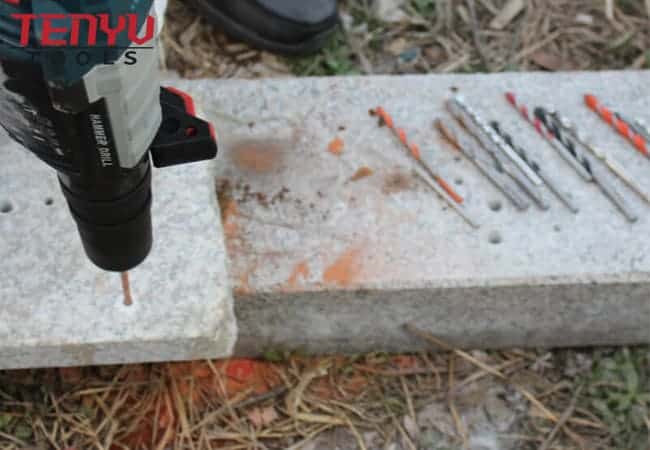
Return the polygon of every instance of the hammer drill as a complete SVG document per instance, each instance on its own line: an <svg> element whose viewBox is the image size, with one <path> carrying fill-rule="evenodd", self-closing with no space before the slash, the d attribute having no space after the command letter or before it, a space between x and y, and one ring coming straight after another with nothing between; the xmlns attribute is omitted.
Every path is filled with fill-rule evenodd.
<svg viewBox="0 0 650 450"><path fill-rule="evenodd" d="M214 158L218 152L213 126L196 117L192 98L174 88L161 88L158 74L157 25L151 0L0 0L0 124L12 138L57 171L61 188L77 226L86 254L93 263L106 271L126 272L145 260L152 246L151 193L152 164L158 168Z"/></svg>

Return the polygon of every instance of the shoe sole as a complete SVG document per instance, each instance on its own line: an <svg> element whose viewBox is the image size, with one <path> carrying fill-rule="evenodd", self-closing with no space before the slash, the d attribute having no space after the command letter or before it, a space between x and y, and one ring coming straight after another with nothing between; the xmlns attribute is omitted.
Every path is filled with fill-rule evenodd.
<svg viewBox="0 0 650 450"><path fill-rule="evenodd" d="M236 22L215 8L207 0L196 0L203 10L207 12L209 16L208 19L216 25L222 28L225 33L237 39L241 40L261 49L289 56L304 56L315 52L322 48L327 40L337 28L338 24L317 34L309 39L298 44L287 44L282 42L274 41L265 38Z"/></svg>

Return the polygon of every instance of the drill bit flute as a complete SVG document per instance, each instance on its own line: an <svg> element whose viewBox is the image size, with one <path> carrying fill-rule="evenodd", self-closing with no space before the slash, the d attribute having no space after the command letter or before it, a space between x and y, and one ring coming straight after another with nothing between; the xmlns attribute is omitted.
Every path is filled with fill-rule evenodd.
<svg viewBox="0 0 650 450"><path fill-rule="evenodd" d="M480 116L459 97L455 97L447 102L447 107L451 114L465 126L479 141L483 147L493 158L498 165L506 173L543 209L548 209L549 205L539 188L543 182L538 175L517 155L515 151L506 144L485 122ZM518 161L515 165L512 161Z"/></svg>
<svg viewBox="0 0 650 450"><path fill-rule="evenodd" d="M549 143L553 149L557 151L560 155L585 181L590 182L593 178L590 172L589 163L584 161L580 155L573 148L569 149L560 145L553 135L545 129L540 119L530 116L528 108L524 105L519 103L514 93L509 92L505 94L507 100L530 125L534 127L537 132Z"/></svg>
<svg viewBox="0 0 650 450"><path fill-rule="evenodd" d="M502 172L495 168L484 160L478 157L478 153L476 149L477 142L462 132L457 125L449 121L438 119L433 123L444 138L455 148L465 155L470 161L474 163L477 167L513 204L518 210L525 210L529 208L530 204L526 197L521 194L520 191L513 187L509 178Z"/></svg>
<svg viewBox="0 0 650 450"><path fill-rule="evenodd" d="M556 111L551 113L555 120L555 122L562 130L567 132L570 136L584 148L590 151L594 156L600 160L618 177L646 202L650 203L650 194L637 182L634 179L625 169L624 167L601 149L588 142L586 138L579 132L571 121Z"/></svg>
<svg viewBox="0 0 650 450"><path fill-rule="evenodd" d="M541 121L544 126L552 135L560 143L568 150L570 154L576 155L576 158L591 175L593 180L600 188L607 197L608 197L630 222L638 221L638 217L624 197L611 185L604 174L592 165L588 158L577 150L573 141L567 135L563 133L556 119L544 108L539 107L534 110L535 116Z"/></svg>
<svg viewBox="0 0 650 450"><path fill-rule="evenodd" d="M560 189L558 185L546 172L542 170L538 163L530 158L525 150L521 147L515 144L511 135L510 135L501 128L498 122L492 120L491 125L497 134L499 134L504 141L514 149L517 153L537 174L549 188L568 208L572 213L578 213L579 209L568 195Z"/></svg>

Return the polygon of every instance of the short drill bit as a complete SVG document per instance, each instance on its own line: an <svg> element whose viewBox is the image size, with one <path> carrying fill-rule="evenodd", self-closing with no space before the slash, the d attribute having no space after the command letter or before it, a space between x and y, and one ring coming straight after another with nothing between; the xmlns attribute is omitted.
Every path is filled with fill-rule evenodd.
<svg viewBox="0 0 650 450"><path fill-rule="evenodd" d="M650 195L626 170L621 164L601 149L597 147L590 142L578 131L573 123L567 118L556 111L552 114L556 119L556 123L573 138L584 148L591 152L594 156L603 162L612 172L645 201L650 203Z"/></svg>
<svg viewBox="0 0 650 450"><path fill-rule="evenodd" d="M504 131L498 122L494 121L490 123L496 133L500 135L504 141L514 149L519 155L537 174L557 197L574 213L578 213L579 209L569 195L562 191L556 181L551 178L545 171L543 171L537 162L531 159L526 151L515 143L511 135Z"/></svg>
<svg viewBox="0 0 650 450"><path fill-rule="evenodd" d="M600 171L595 169L588 158L581 152L576 147L573 141L563 132L556 119L544 108L540 107L534 109L535 116L543 123L546 128L555 138L559 142L570 152L591 175L593 179L603 192L616 206L630 222L636 222L638 217L624 197L611 185L604 174Z"/></svg>
<svg viewBox="0 0 650 450"><path fill-rule="evenodd" d="M455 148L465 155L470 161L474 163L481 172L511 201L514 206L520 210L525 210L529 208L530 204L528 200L516 189L511 185L511 181L506 175L479 158L476 149L478 143L468 136L462 133L459 128L452 123L439 119L435 121L435 125L443 137Z"/></svg>
<svg viewBox="0 0 650 450"><path fill-rule="evenodd" d="M121 272L121 281L124 299L124 304L127 306L131 306L133 302L132 297L130 286L129 276L129 272Z"/></svg>

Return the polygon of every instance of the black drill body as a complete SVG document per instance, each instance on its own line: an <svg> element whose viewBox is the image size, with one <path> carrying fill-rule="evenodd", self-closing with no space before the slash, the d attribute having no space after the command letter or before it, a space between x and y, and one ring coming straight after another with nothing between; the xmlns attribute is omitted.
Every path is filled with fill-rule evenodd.
<svg viewBox="0 0 650 450"><path fill-rule="evenodd" d="M57 171L61 187L79 231L86 254L93 263L105 270L121 272L128 271L144 261L152 248L152 164L161 167L215 158L217 150L215 136L211 125L195 117L192 100L180 91L160 87L157 75L157 56L154 45L130 54L130 62L137 61L127 67L124 58L130 47L126 44L122 50L109 49L114 59L105 65L106 59L81 71L75 65L82 49L58 49L40 48L26 59L7 30L7 25L0 19L0 40L6 47L4 52L0 47L0 124L11 137ZM31 2L23 2L22 8L31 8ZM142 58L142 67L138 67L138 55ZM152 6L133 1L144 8ZM61 54L67 62L60 64Z"/></svg>

